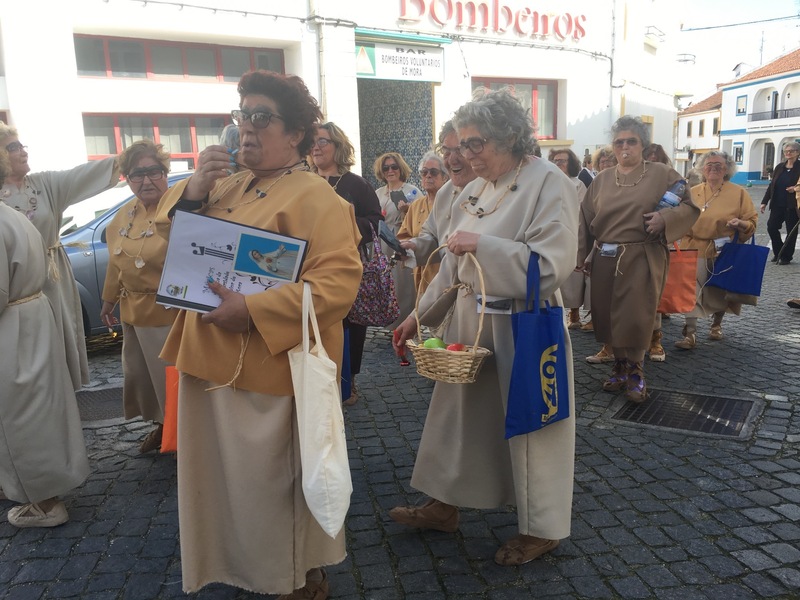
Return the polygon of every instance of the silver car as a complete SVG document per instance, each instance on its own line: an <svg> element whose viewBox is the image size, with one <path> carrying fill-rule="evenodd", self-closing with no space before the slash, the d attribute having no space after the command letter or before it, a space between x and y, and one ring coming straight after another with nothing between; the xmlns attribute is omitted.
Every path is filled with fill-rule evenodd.
<svg viewBox="0 0 800 600"><path fill-rule="evenodd" d="M123 184L76 204L65 212L61 230L61 241L70 260L79 291L82 308L85 336L91 336L105 333L109 330L100 320L100 313L102 306L102 296L108 261L108 250L106 240L106 228L121 207L134 197L124 182ZM170 186L176 182L189 177L193 172L187 171L168 174L168 181ZM81 221L98 214L85 224Z"/></svg>

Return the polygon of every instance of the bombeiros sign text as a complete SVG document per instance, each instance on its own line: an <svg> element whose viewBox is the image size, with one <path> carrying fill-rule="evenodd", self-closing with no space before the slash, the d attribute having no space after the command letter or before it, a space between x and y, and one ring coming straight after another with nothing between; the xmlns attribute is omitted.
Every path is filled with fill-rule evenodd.
<svg viewBox="0 0 800 600"><path fill-rule="evenodd" d="M586 35L585 25L587 17L583 14L536 10L529 6L517 7L518 3L513 0L491 0L483 1L461 0L400 0L401 9L400 20L409 23L420 23L426 18L441 28L452 28L483 33L490 31L500 35L509 33L524 37L579 41Z"/></svg>

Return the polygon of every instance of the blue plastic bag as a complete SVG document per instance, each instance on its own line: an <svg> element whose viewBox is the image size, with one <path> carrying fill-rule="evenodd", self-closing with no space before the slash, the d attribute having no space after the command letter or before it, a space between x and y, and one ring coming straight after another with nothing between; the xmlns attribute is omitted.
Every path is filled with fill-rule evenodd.
<svg viewBox="0 0 800 600"><path fill-rule="evenodd" d="M755 234L751 239L751 243L738 244L738 230L734 235L733 241L725 244L714 262L713 272L706 282L706 286L718 287L733 293L760 297L763 278L770 248L755 244Z"/></svg>
<svg viewBox="0 0 800 600"><path fill-rule="evenodd" d="M535 431L569 416L569 389L563 308L551 307L548 302L540 309L539 289L540 277L537 253L531 253L527 274L526 310L512 315L512 328L515 346L515 354L512 369L506 414L506 439Z"/></svg>

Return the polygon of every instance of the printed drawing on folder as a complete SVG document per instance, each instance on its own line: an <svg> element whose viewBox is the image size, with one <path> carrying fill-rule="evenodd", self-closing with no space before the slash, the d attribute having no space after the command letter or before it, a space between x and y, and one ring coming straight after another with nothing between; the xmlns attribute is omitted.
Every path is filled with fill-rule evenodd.
<svg viewBox="0 0 800 600"><path fill-rule="evenodd" d="M221 299L208 288L209 281L215 281L232 290L246 295L261 292L284 284L298 281L307 245L305 240L286 236L252 227L189 212L178 210L173 219L164 267L156 299L157 303L167 306L207 313L220 305Z"/></svg>

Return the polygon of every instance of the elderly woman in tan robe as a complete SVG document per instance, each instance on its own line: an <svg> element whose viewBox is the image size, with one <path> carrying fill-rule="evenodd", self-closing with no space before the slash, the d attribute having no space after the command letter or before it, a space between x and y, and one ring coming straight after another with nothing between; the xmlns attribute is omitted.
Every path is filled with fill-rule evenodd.
<svg viewBox="0 0 800 600"><path fill-rule="evenodd" d="M244 296L215 283L208 286L223 299L219 307L205 315L182 311L174 323L162 355L180 371L178 414L178 498L183 589L191 593L212 582L222 582L259 593L282 594L281 599L327 598L329 585L323 566L339 563L345 558L344 531L331 539L313 517L304 498L295 405L287 352L302 340L302 281ZM363 272L356 245L360 239L352 207L322 178L311 172L303 158L309 154L322 113L300 78L261 71L246 73L239 82L240 109L232 112L240 130L241 150L235 157L223 146L210 146L200 153L196 173L166 192L157 220L160 231L166 231L175 207L309 241L299 278L310 284L324 348L341 365L343 342L342 322L354 301ZM232 162L239 161L245 168L228 177Z"/></svg>
<svg viewBox="0 0 800 600"><path fill-rule="evenodd" d="M67 509L59 497L81 484L88 477L89 467L77 404L66 362L64 347L51 304L43 292L47 276L46 248L39 233L24 215L0 202L0 336L6 348L0 355L0 487L6 498L21 503L8 511L8 522L17 527L53 527L68 521ZM0 184L10 169L6 153L0 150Z"/></svg>
<svg viewBox="0 0 800 600"><path fill-rule="evenodd" d="M695 308L685 316L684 337L674 344L679 349L690 350L696 347L696 331L698 317L714 315L708 338L715 341L723 339L722 322L726 312L738 315L741 311L742 300L755 305L755 298L731 294L720 288L704 285L713 271L716 258L724 244L732 241L735 231L739 233L739 243L744 243L754 235L758 220L758 214L750 196L744 188L729 181L736 170L736 165L731 156L723 151L712 151L703 155L697 167L703 174L704 182L692 188L692 196L701 208L700 216L691 229L680 241L680 249L698 249L697 285L698 297Z"/></svg>
<svg viewBox="0 0 800 600"><path fill-rule="evenodd" d="M156 296L166 255L167 241L156 234L154 225L159 203L168 187L169 153L149 140L140 140L130 145L119 157L120 169L135 197L119 210L107 227L109 258L102 297L101 320L110 328L117 322L112 310L119 302L123 329L122 365L124 374L123 411L125 419L140 418L157 423L140 444L140 454L156 450L161 444L166 396L166 364L159 355L178 311L156 304Z"/></svg>
<svg viewBox="0 0 800 600"><path fill-rule="evenodd" d="M115 157L89 162L65 171L46 171L31 174L26 147L20 141L17 131L0 121L0 148L5 148L9 155L11 173L0 190L0 200L25 215L38 230L47 245L48 257L48 279L43 290L53 305L57 326L62 330L67 362L74 390L79 390L83 384L89 383L89 374L80 297L67 254L60 243L59 230L64 210L71 205L95 195L114 186L120 179Z"/></svg>
<svg viewBox="0 0 800 600"><path fill-rule="evenodd" d="M458 528L460 506L488 509L509 505L517 506L519 534L503 542L494 558L499 565L522 565L554 549L570 532L574 463L575 423L571 345L564 326L570 395L570 417L537 431L505 440L505 415L514 351L510 309L507 314L486 314L479 345L493 351L474 384L435 383L410 485L431 497L421 506L403 506L392 509L389 517L406 525L452 532ZM476 295L480 289L477 271L467 253L473 253L482 268L487 294L509 300L516 311L524 310L527 266L532 251L540 255L541 295L555 305L562 304L558 289L574 269L574 255L577 249L577 200L575 186L551 163L532 156L534 142L531 121L517 100L505 91L495 91L463 106L454 116L462 151L478 178L467 184L453 209L446 254L439 271L419 303L422 323L438 327L451 307L452 313L443 335L446 342L474 343L479 317ZM416 333L416 324L407 319L393 343L398 353L406 340ZM462 282L470 291L446 291Z"/></svg>
<svg viewBox="0 0 800 600"><path fill-rule="evenodd" d="M650 345L656 317L656 311L666 280L669 263L668 242L676 241L690 229L701 211L692 201L690 190L686 188L677 206L657 211L656 207L664 193L682 177L665 164L645 162L642 151L650 142L648 130L639 117L623 116L612 126L613 146L618 165L597 174L581 206L578 264L592 275L592 307L595 337L598 341L612 345L615 360L610 377L603 383L603 390L613 392L624 391L626 399L640 404L648 397L643 368L644 355ZM597 248L589 260L592 248Z"/></svg>

